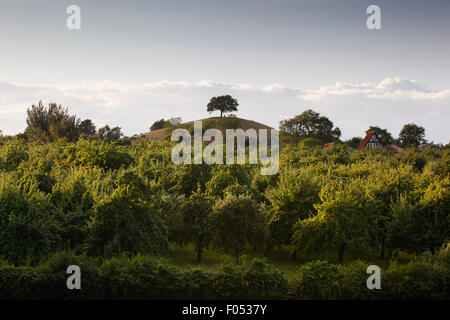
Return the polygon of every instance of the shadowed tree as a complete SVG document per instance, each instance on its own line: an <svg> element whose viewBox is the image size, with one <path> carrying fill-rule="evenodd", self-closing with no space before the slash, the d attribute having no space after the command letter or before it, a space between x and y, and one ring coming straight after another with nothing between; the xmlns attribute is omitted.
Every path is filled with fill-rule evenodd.
<svg viewBox="0 0 450 320"><path fill-rule="evenodd" d="M220 117L222 117L223 113L237 111L237 108L239 105L236 99L233 98L229 95L223 95L225 96L220 96L211 98L211 99L207 106L207 111L210 112L219 111L221 112Z"/></svg>
<svg viewBox="0 0 450 320"><path fill-rule="evenodd" d="M259 205L249 195L242 195L236 196L229 193L224 198L216 201L211 215L212 241L214 245L231 251L235 256L237 266L239 263L239 257L248 245L257 246L261 247L267 237L266 222L266 218L263 207Z"/></svg>
<svg viewBox="0 0 450 320"><path fill-rule="evenodd" d="M366 192L363 182L356 180L349 183L337 182L333 182L323 188L320 195L322 203L315 205L318 213L310 218L299 221L296 227L293 238L293 243L297 250L306 253L311 253L323 250L334 249L338 253L337 257L338 262L342 264L344 260L344 253L347 252L354 256L361 257L369 257L373 254L373 250L375 243L375 235L378 230L375 220L375 212L377 204Z"/></svg>
<svg viewBox="0 0 450 320"><path fill-rule="evenodd" d="M167 126L167 121L163 119L161 119L156 121L151 125L150 130L151 131L153 131L161 129Z"/></svg>
<svg viewBox="0 0 450 320"><path fill-rule="evenodd" d="M69 141L74 141L78 139L79 135L78 124L79 126L80 120L74 115L70 115L68 109L54 103L50 103L47 109L43 104L41 100L38 105L32 105L31 109L27 109L27 127L25 132L30 139L34 141L45 142L50 142L62 138L66 139Z"/></svg>
<svg viewBox="0 0 450 320"><path fill-rule="evenodd" d="M81 135L82 134L83 134L91 136L96 134L96 127L94 123L89 119L87 119L82 121L81 121L78 127Z"/></svg>
<svg viewBox="0 0 450 320"><path fill-rule="evenodd" d="M184 202L181 208L183 225L185 233L189 236L194 243L197 254L197 262L201 263L203 248L208 245L211 236L208 224L209 220L209 216L212 210L213 200L211 197L205 196L202 192L199 184L196 192L192 193L190 197Z"/></svg>
<svg viewBox="0 0 450 320"><path fill-rule="evenodd" d="M143 179L131 172L122 171L117 177L115 183L116 187L109 199L104 199L95 206L94 215L88 223L87 253L90 255L101 255L109 257L121 253L127 252L131 254L157 254L168 251L168 231L161 216L159 216L153 203L149 203L147 197L148 188Z"/></svg>
<svg viewBox="0 0 450 320"><path fill-rule="evenodd" d="M333 122L324 116L320 116L320 114L310 109L290 119L280 121L280 132L287 133L299 139L310 138L317 139L324 143L338 140L341 134L340 128L333 128Z"/></svg>
<svg viewBox="0 0 450 320"><path fill-rule="evenodd" d="M268 212L269 219L268 224L271 238L275 245L279 246L290 243L293 233L293 227L299 220L307 218L317 213L314 205L320 202L319 194L320 188L319 178L312 173L305 170L286 169L280 173L277 185L267 190L265 195L270 204L270 208ZM295 260L296 256L296 252L294 249L292 258Z"/></svg>
<svg viewBox="0 0 450 320"><path fill-rule="evenodd" d="M358 148L360 144L363 139L364 138L358 137L354 137L350 139L345 141L344 143L353 148L356 149Z"/></svg>
<svg viewBox="0 0 450 320"><path fill-rule="evenodd" d="M406 147L411 146L417 146L421 144L426 143L425 136L425 129L421 126L419 126L413 123L409 124L404 125L399 135L399 139L402 146Z"/></svg>
<svg viewBox="0 0 450 320"><path fill-rule="evenodd" d="M99 129L97 134L98 136L101 140L105 140L109 142L116 141L122 138L123 134L120 127L115 127L111 128L107 125Z"/></svg>

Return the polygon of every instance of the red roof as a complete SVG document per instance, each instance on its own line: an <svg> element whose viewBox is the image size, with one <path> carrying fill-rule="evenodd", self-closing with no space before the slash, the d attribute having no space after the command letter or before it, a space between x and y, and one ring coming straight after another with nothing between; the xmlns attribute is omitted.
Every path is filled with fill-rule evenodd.
<svg viewBox="0 0 450 320"><path fill-rule="evenodd" d="M332 143L328 143L323 145L323 149L326 149L330 147L335 145L335 142L330 142Z"/></svg>
<svg viewBox="0 0 450 320"><path fill-rule="evenodd" d="M378 140L380 140L376 134L375 131L369 131L366 136L360 144L358 148L359 149L363 149L366 145L372 136L375 134L375 136L376 136Z"/></svg>

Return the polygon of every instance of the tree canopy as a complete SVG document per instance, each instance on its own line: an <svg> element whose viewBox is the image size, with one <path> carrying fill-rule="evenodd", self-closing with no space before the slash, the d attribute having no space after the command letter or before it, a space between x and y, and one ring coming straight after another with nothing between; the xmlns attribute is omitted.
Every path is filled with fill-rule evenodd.
<svg viewBox="0 0 450 320"><path fill-rule="evenodd" d="M97 134L98 136L101 140L105 140L109 142L116 141L122 138L123 134L120 127L115 127L111 128L109 127L111 126L107 125L99 129Z"/></svg>
<svg viewBox="0 0 450 320"><path fill-rule="evenodd" d="M402 146L406 147L411 146L417 146L421 144L426 143L425 136L425 129L421 126L419 126L413 123L409 124L404 125L399 135L399 139Z"/></svg>
<svg viewBox="0 0 450 320"><path fill-rule="evenodd" d="M266 236L265 217L263 208L259 205L249 196L243 194L238 196L228 193L223 199L219 199L214 206L211 221L213 240L214 245L231 251L234 255L236 259L236 264L239 264L239 257L247 245L261 246L264 242Z"/></svg>
<svg viewBox="0 0 450 320"><path fill-rule="evenodd" d="M95 124L90 119L86 119L86 120L81 121L78 126L80 134L84 134L88 136L94 136L97 132Z"/></svg>
<svg viewBox="0 0 450 320"><path fill-rule="evenodd" d="M57 140L61 138L65 138L70 141L75 141L78 137L78 127L80 120L74 115L70 115L68 107L63 107L54 103L49 104L48 108L43 105L42 101L39 101L38 105L32 105L32 107L27 110L27 127L25 132L30 139L39 142L49 142Z"/></svg>
<svg viewBox="0 0 450 320"><path fill-rule="evenodd" d="M229 95L224 95L222 96L212 97L210 101L207 105L207 111L209 112L220 111L220 117L222 117L223 113L233 112L238 110L237 108L239 105L236 99L235 99Z"/></svg>
<svg viewBox="0 0 450 320"><path fill-rule="evenodd" d="M333 122L326 117L310 109L290 119L280 121L280 131L287 133L299 139L310 138L319 140L322 143L330 142L338 140L341 135L341 132L339 128L334 128Z"/></svg>
<svg viewBox="0 0 450 320"><path fill-rule="evenodd" d="M167 123L167 121L163 119L161 119L156 121L151 125L150 130L151 131L153 131L161 129L165 127L166 127Z"/></svg>
<svg viewBox="0 0 450 320"><path fill-rule="evenodd" d="M85 258L102 263L99 273L103 279L113 274L111 295L124 280L132 284L119 292L128 292L137 283L145 283L144 296L155 289L156 280L163 293L168 283L173 283L177 292L202 292L205 282L212 282L226 294L244 286L246 291L259 292L272 285L262 261L252 262L250 271L241 277L241 272L249 266L246 256L258 256L268 260L267 270L276 265L291 276L314 281L308 285L304 280L301 289L321 292L305 296L336 297L329 289L337 291L339 297L349 297L360 287L364 288L367 265L379 262L396 267L423 254L427 260L419 269L417 265L400 267L388 275L384 283L402 281L393 291L411 292L411 283L431 272L435 290L427 291L430 297L441 294L444 283L448 283L448 248L439 265L429 263L441 247L447 244L450 236L450 145L422 150L408 148L400 152L385 148L354 150L357 140L324 148L315 144L324 133L316 127L299 127L305 139L280 146L279 173L269 176L261 175L260 164L227 165L215 164L176 165L171 160L173 141L138 141L132 145L120 144L121 130L106 126L97 130L89 119L76 126L79 138L71 139L58 123L70 116L65 108L50 107L36 106L30 113L28 137L21 135L0 137L0 283L9 283L15 276L21 292L26 280L52 265L63 275L70 259L58 260L61 252L79 254ZM173 272L161 267L167 261L183 265L183 273ZM296 254L303 271L298 273L293 262L288 262L289 254ZM325 118L324 132L329 135L336 129ZM7 285L0 287L0 297L8 296ZM212 119L225 125L236 118ZM320 119L320 114L308 112L310 121ZM213 270L214 276L198 272L202 268ZM423 281L416 289L428 286L429 281ZM124 259L131 261L127 268L122 267ZM41 263L57 257L43 268ZM341 295L346 282L350 290ZM41 134L32 140L31 132ZM342 270L329 276L329 270ZM37 282L33 282L27 290L34 289ZM409 270L407 278L400 270ZM231 267L234 260L240 267ZM347 263L337 267L334 262ZM134 273L142 270L142 277ZM185 281L182 287L177 281Z"/></svg>

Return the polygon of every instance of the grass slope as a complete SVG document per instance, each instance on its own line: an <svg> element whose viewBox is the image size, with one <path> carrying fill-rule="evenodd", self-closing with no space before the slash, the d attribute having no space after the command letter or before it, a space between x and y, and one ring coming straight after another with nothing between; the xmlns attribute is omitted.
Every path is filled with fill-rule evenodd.
<svg viewBox="0 0 450 320"><path fill-rule="evenodd" d="M273 129L266 125L259 123L255 121L244 119L236 117L212 117L208 118L198 120L202 122L202 129L204 130L214 128L221 130L224 134L226 129L236 129L240 128L244 130L252 128L258 132L259 129ZM152 131L139 135L134 136L132 140L146 139L150 141L155 141L160 140L169 139L172 131L177 128L183 128L188 130L193 134L194 126L194 120L189 122L181 123L180 125L171 127L167 127L162 129Z"/></svg>

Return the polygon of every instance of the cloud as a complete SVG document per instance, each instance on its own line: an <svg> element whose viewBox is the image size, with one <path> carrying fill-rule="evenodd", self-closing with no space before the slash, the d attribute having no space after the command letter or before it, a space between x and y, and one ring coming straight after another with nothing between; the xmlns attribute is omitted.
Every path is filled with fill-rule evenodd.
<svg viewBox="0 0 450 320"><path fill-rule="evenodd" d="M249 84L230 84L206 80L195 82L165 80L140 84L128 84L110 80L60 85L23 85L0 81L0 130L7 134L13 134L25 130L26 109L41 100L45 103L54 102L70 107L72 112L82 119L91 118L99 127L107 124L121 127L126 135L130 135L146 132L152 123L158 119L179 116L186 121L207 117L206 105L212 96L229 94L238 99L240 105L238 116L264 123L276 128L280 120L299 114L308 108L315 110L328 117L341 129L344 138L363 135L365 130L371 125L376 125L386 128L396 136L404 124L413 122L425 126L428 139L443 143L449 143L448 126L450 119L450 90L433 91L415 80L408 80L394 77L385 79L377 83L354 84L341 82L311 90L287 87L277 83L260 87Z"/></svg>
<svg viewBox="0 0 450 320"><path fill-rule="evenodd" d="M415 100L424 99L432 99L449 98L449 90L446 90L434 92L419 83L415 80L406 80L396 77L392 78L387 78L378 83L373 83L355 84L339 82L332 86L325 86L315 90L309 90L302 96L307 100L320 100L328 98L332 98L338 96L350 96L358 95L363 97L377 99L375 98L397 99L402 98Z"/></svg>

